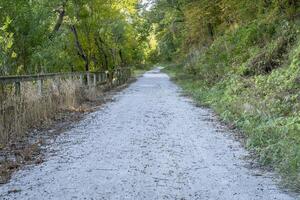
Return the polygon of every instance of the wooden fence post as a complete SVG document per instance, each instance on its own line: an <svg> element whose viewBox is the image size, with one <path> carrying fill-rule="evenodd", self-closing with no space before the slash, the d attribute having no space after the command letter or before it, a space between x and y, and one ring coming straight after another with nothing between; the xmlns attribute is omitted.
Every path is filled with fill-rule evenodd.
<svg viewBox="0 0 300 200"><path fill-rule="evenodd" d="M103 74L103 82L107 82L107 75L105 71Z"/></svg>
<svg viewBox="0 0 300 200"><path fill-rule="evenodd" d="M38 81L37 79L37 83L38 95L42 96L43 92L42 89L43 91L43 80L39 79Z"/></svg>
<svg viewBox="0 0 300 200"><path fill-rule="evenodd" d="M106 71L106 81L104 82L109 83L110 81L110 72L108 71Z"/></svg>
<svg viewBox="0 0 300 200"><path fill-rule="evenodd" d="M91 73L87 72L87 85L90 86L91 85L90 74Z"/></svg>
<svg viewBox="0 0 300 200"><path fill-rule="evenodd" d="M15 94L16 96L20 96L21 94L21 82L15 82Z"/></svg>
<svg viewBox="0 0 300 200"><path fill-rule="evenodd" d="M101 82L102 84L102 73L100 72L98 76L100 84Z"/></svg>
<svg viewBox="0 0 300 200"><path fill-rule="evenodd" d="M82 85L84 84L83 81L83 74L80 74L79 77L81 86Z"/></svg>
<svg viewBox="0 0 300 200"><path fill-rule="evenodd" d="M122 73L122 82L125 83L126 83L126 69L124 70L123 68Z"/></svg>
<svg viewBox="0 0 300 200"><path fill-rule="evenodd" d="M131 73L131 69L130 68L126 71L128 71L128 79L130 79L132 75Z"/></svg>
<svg viewBox="0 0 300 200"><path fill-rule="evenodd" d="M118 85L121 85L122 84L121 79L121 69L118 69Z"/></svg>
<svg viewBox="0 0 300 200"><path fill-rule="evenodd" d="M97 77L95 72L93 75L94 79L92 80L94 81L93 85L96 86L97 84Z"/></svg>
<svg viewBox="0 0 300 200"><path fill-rule="evenodd" d="M55 83L57 86L57 88L60 95L61 89L61 81L60 77L57 77L54 79L56 83Z"/></svg>

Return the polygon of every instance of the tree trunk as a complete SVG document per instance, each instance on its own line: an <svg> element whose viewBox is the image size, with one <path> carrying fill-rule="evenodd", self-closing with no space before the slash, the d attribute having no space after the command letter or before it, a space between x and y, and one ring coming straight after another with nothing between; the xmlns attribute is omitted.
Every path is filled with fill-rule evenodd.
<svg viewBox="0 0 300 200"><path fill-rule="evenodd" d="M88 71L89 71L89 60L83 49L83 48L79 40L78 34L75 25L71 25L70 28L70 29L74 36L75 42L75 46L77 50L77 54L84 60L85 64L85 70Z"/></svg>
<svg viewBox="0 0 300 200"><path fill-rule="evenodd" d="M66 11L65 12L66 3L67 5L67 0L64 0L62 4L62 7L55 10L57 12L58 12L59 15L55 25L49 37L50 40L52 40L57 32L58 32L61 26L62 26Z"/></svg>
<svg viewBox="0 0 300 200"><path fill-rule="evenodd" d="M112 62L114 66L112 67L114 68L116 64L116 58L115 53L115 49L111 48L110 47L110 51L112 56Z"/></svg>
<svg viewBox="0 0 300 200"><path fill-rule="evenodd" d="M208 23L208 31L210 38L211 36L212 41L214 41L214 29L212 24L210 23Z"/></svg>
<svg viewBox="0 0 300 200"><path fill-rule="evenodd" d="M119 49L119 54L121 61L121 66L122 68L125 64L122 51L123 50Z"/></svg>
<svg viewBox="0 0 300 200"><path fill-rule="evenodd" d="M105 45L105 44L102 40L100 36L97 38L98 37L93 38L95 39L95 43L98 49L103 56L104 58L104 67L106 71L108 68L108 63L109 65L108 60L108 56L103 47L101 44ZM99 42L100 40L100 44Z"/></svg>

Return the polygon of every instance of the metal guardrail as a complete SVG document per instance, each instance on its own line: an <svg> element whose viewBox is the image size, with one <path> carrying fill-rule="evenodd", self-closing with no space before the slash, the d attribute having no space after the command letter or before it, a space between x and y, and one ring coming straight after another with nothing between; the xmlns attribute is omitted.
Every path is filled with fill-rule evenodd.
<svg viewBox="0 0 300 200"><path fill-rule="evenodd" d="M130 68L118 68L111 72L107 71L97 72L85 72L63 73L57 73L41 74L33 75L11 76L0 76L0 84L5 85L14 84L16 96L17 95L21 94L21 86L22 82L37 82L38 93L42 95L43 81L49 79L65 79L70 78L72 79L79 78L82 85L93 86L107 84L114 81L118 84L125 82L130 78L131 72Z"/></svg>

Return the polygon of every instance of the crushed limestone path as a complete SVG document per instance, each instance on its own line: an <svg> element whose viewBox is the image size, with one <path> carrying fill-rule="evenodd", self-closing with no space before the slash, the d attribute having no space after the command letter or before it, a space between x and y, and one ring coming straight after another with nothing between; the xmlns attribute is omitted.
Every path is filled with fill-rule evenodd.
<svg viewBox="0 0 300 200"><path fill-rule="evenodd" d="M73 199L116 200L239 200L289 200L293 198L279 190L272 175L268 174L257 175L257 170L245 168L247 162L243 158L247 153L228 131L215 120L211 111L197 107L186 97L181 96L179 88L169 80L168 76L157 69L145 74L129 87L115 96L115 101L108 103L99 110L90 114L73 128L59 136L47 149L47 160L42 164L35 166L28 166L16 173L9 183L0 187L0 199L40 200L46 199L69 200Z"/></svg>

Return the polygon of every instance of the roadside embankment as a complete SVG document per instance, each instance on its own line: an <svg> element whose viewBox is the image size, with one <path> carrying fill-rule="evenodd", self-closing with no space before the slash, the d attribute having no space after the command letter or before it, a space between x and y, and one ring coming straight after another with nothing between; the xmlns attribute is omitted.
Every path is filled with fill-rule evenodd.
<svg viewBox="0 0 300 200"><path fill-rule="evenodd" d="M188 66L178 65L169 65L166 70L183 89L188 94L198 101L199 104L211 107L219 114L220 118L242 132L246 138L246 145L249 150L253 151L258 161L264 167L279 171L283 178L283 183L295 190L299 190L300 186L300 103L299 104L300 52L299 39L292 34L298 31L293 31L278 33L266 43L264 48L259 48L255 45L245 48L239 52L237 50L242 44L235 45L231 43L226 44L232 46L230 52L220 52L224 44L220 42L226 40L239 34L238 32L232 35L224 36L218 40L205 52L200 57L196 63L192 63ZM288 43L282 42L283 34L286 40L290 34L293 39ZM243 57L243 61L237 60ZM276 66L273 62L277 62Z"/></svg>

